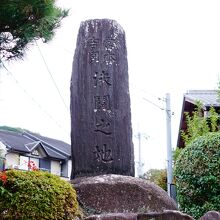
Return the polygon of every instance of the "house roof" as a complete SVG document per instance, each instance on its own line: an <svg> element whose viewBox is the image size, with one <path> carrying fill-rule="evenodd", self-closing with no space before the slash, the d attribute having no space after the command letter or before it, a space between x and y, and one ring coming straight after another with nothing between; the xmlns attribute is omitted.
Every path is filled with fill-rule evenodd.
<svg viewBox="0 0 220 220"><path fill-rule="evenodd" d="M40 144L45 151L48 156L52 158L65 160L71 157L71 146L68 144L62 141L46 137L40 135L25 131L21 132L20 131L14 132L16 131L1 130L0 128L0 141L4 143L9 150L13 151L17 151L26 153L30 153L35 147L36 146Z"/></svg>
<svg viewBox="0 0 220 220"><path fill-rule="evenodd" d="M23 137L22 133L2 130L0 130L0 141L4 144L5 144L7 148L14 150L25 152L29 152L27 148L24 146L29 143L30 143L30 139L29 141L28 139Z"/></svg>
<svg viewBox="0 0 220 220"><path fill-rule="evenodd" d="M218 96L218 91L216 90L189 90L188 92L184 94L184 100L193 104L196 104L197 101L200 101L202 103L203 107L209 107L213 106L214 107L219 107L220 105L220 100Z"/></svg>
<svg viewBox="0 0 220 220"><path fill-rule="evenodd" d="M220 107L220 100L218 96L218 91L216 90L190 90L188 91L183 96L183 100L181 116L180 120L178 136L177 145L179 147L183 147L184 143L181 137L181 130L185 130L186 128L186 124L184 114L184 112L188 112L191 113L194 111L198 101L201 102L203 110L205 111L209 110L212 105L215 109L219 109Z"/></svg>
<svg viewBox="0 0 220 220"><path fill-rule="evenodd" d="M52 150L58 151L59 153L63 155L70 156L71 154L71 149L70 145L62 141L46 137L42 136L38 134L30 133L32 132L26 132L26 130L23 134L23 136L28 138L34 141L39 141L44 144L43 145Z"/></svg>

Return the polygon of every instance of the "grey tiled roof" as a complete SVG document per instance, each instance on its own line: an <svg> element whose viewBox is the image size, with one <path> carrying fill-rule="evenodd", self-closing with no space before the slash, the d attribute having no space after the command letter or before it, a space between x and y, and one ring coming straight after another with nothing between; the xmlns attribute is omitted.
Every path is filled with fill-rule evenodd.
<svg viewBox="0 0 220 220"><path fill-rule="evenodd" d="M0 129L0 141L4 143L10 151L15 151L29 153L32 148L31 147L31 146L37 145L36 144L36 142L39 142L44 149L48 156L53 158L60 159L68 159L71 155L71 146L63 141L57 140L28 132L24 131L25 132L18 132L3 130ZM30 146L29 148L25 146Z"/></svg>
<svg viewBox="0 0 220 220"><path fill-rule="evenodd" d="M24 136L32 139L32 140L41 141L42 144L43 142L43 145L47 146L47 145L52 147L54 149L62 152L67 155L71 155L71 149L70 145L62 141L54 139L47 137L42 136L38 134L36 134L29 132L24 132L23 134Z"/></svg>
<svg viewBox="0 0 220 220"><path fill-rule="evenodd" d="M56 151L55 151L52 149L46 146L44 146L44 148L47 154L51 156L50 157L56 158L59 159L67 159L67 157L63 155Z"/></svg>
<svg viewBox="0 0 220 220"><path fill-rule="evenodd" d="M189 90L184 96L185 100L189 102L194 104L198 101L200 101L204 107L208 107L212 106L214 107L218 107L220 106L220 102L218 100L218 94L217 90Z"/></svg>
<svg viewBox="0 0 220 220"><path fill-rule="evenodd" d="M29 139L23 137L22 133L10 131L0 130L0 141L4 143L9 149L14 150L25 152L29 152L25 145L31 142Z"/></svg>

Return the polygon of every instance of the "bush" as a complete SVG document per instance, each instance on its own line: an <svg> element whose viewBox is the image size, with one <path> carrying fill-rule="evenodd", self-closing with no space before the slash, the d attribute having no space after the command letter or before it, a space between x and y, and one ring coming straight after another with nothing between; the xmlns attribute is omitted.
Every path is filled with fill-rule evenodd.
<svg viewBox="0 0 220 220"><path fill-rule="evenodd" d="M205 213L210 210L220 210L220 132L212 132L198 138L192 141L187 147L183 149L178 158L176 162L175 169L174 173L176 178L177 190L178 201L180 205L181 210L191 215L195 218L199 218Z"/></svg>
<svg viewBox="0 0 220 220"><path fill-rule="evenodd" d="M69 183L55 175L46 172L40 171L30 171L8 170L9 171L1 172L0 178L0 219L22 219L26 220L39 219L54 219L58 220L69 219L74 219L78 213L78 204L76 199L76 195L75 191Z"/></svg>
<svg viewBox="0 0 220 220"><path fill-rule="evenodd" d="M147 171L143 176L143 178L155 183L157 185L166 191L167 191L167 170L165 169L151 169Z"/></svg>

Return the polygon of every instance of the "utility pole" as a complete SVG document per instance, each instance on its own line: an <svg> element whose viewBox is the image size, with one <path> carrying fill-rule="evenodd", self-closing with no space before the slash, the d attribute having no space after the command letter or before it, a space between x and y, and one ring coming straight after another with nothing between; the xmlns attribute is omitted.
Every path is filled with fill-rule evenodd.
<svg viewBox="0 0 220 220"><path fill-rule="evenodd" d="M137 169L138 173L138 177L141 177L143 174L143 169L144 163L142 162L141 153L142 155L141 148L141 137L143 134L142 135L140 131L139 130L137 135L138 141L138 167Z"/></svg>
<svg viewBox="0 0 220 220"><path fill-rule="evenodd" d="M138 177L141 177L143 173L142 170L143 165L141 155L141 135L140 130L137 135L138 141L138 153L139 151L138 156L139 156L138 159L138 168L137 169L138 173Z"/></svg>
<svg viewBox="0 0 220 220"><path fill-rule="evenodd" d="M167 93L166 94L165 100L160 98L159 100L165 101L166 105L165 109L161 107L153 102L145 98L142 98L146 101L158 108L162 110L165 110L166 118L166 123L167 141L167 191L169 196L172 197L171 193L171 189L173 177L172 168L172 152L171 135L171 119L172 115L170 101L170 95L171 94Z"/></svg>
<svg viewBox="0 0 220 220"><path fill-rule="evenodd" d="M167 139L167 191L169 196L171 197L171 186L173 177L172 170L172 154L171 137L171 116L172 114L170 104L170 94L168 93L166 93L166 101L165 99L166 105L165 111L166 115L166 121Z"/></svg>
<svg viewBox="0 0 220 220"><path fill-rule="evenodd" d="M145 133L140 132L139 123L138 125L138 131L136 135L135 136L138 140L138 161L136 162L137 166L137 175L138 177L142 177L143 176L143 172L144 162L142 160L142 142L143 138L142 140L143 136L146 140L148 137Z"/></svg>

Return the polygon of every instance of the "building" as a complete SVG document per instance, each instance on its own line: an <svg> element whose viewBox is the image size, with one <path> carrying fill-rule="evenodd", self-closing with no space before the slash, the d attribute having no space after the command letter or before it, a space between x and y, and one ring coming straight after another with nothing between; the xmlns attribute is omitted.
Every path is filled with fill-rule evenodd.
<svg viewBox="0 0 220 220"><path fill-rule="evenodd" d="M220 113L220 102L217 90L189 90L188 92L184 94L180 121L179 130L178 134L177 147L182 148L185 146L184 141L181 136L181 130L186 132L187 126L186 121L185 112L187 112L191 115L196 109L198 101L201 103L203 116L206 117L208 112L212 106L213 107L215 108L216 112Z"/></svg>
<svg viewBox="0 0 220 220"><path fill-rule="evenodd" d="M71 146L68 144L62 141L42 136L25 130L17 129L5 129L5 127L0 127L0 148L4 150L5 163L4 164L4 169L8 169L12 168L16 169L27 170L29 169L28 164L32 160L39 169L44 170L62 177L70 178L71 170Z"/></svg>

